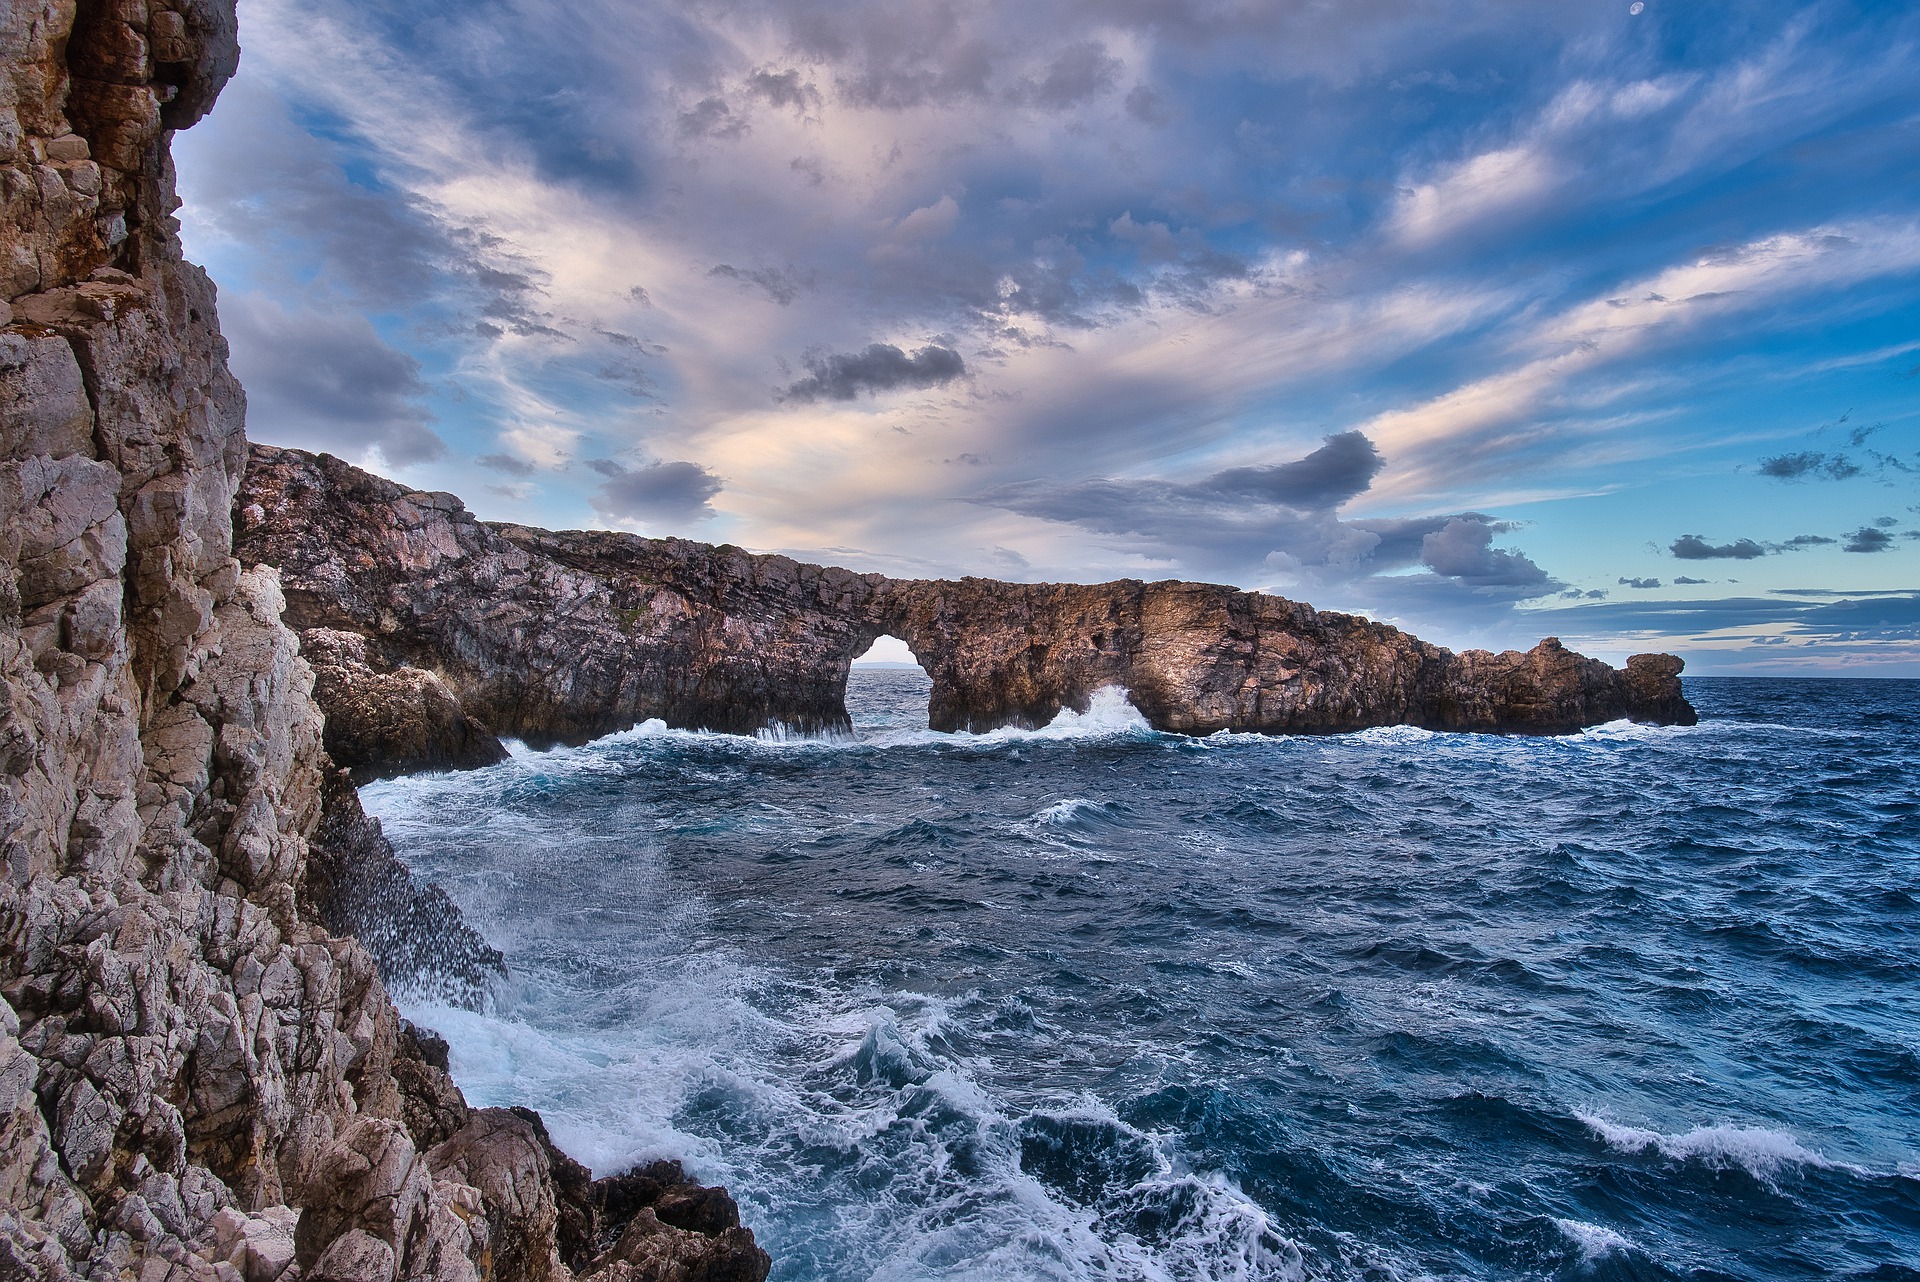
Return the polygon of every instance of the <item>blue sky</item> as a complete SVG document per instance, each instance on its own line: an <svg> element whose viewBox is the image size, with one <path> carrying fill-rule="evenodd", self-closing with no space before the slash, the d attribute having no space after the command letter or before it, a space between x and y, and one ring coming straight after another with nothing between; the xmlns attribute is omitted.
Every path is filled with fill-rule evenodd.
<svg viewBox="0 0 1920 1282"><path fill-rule="evenodd" d="M893 573L1061 580L1185 577L1231 582L1382 617L1451 645L1523 646L1548 633L1610 658L1649 647L1682 651L1696 672L1920 673L1920 12L1909 5L1450 2L1313 4L1160 0L900 5L845 0L660 6L599 0L241 0L242 69L211 118L176 142L188 252L214 273L255 439L331 451L424 488L453 490L484 518L682 535Z"/></svg>

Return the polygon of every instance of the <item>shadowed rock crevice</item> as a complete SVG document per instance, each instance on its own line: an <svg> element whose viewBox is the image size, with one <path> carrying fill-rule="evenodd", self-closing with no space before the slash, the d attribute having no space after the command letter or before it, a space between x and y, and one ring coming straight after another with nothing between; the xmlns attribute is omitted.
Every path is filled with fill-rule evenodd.
<svg viewBox="0 0 1920 1282"><path fill-rule="evenodd" d="M310 639L322 704L355 728L354 763L368 769L483 761L496 750L475 725L540 743L577 742L657 717L672 726L749 734L775 725L803 732L845 730L848 665L883 633L904 639L932 680L931 728L977 731L1044 724L1065 707L1084 711L1099 688L1120 685L1155 728L1180 732L1332 733L1400 723L1440 730L1557 734L1620 718L1691 725L1675 656L1637 655L1623 672L1546 639L1529 652L1452 652L1380 623L1273 596L1203 583L1014 584L985 579L901 580L679 540L479 522L451 495L414 492L331 457L257 444L235 508L239 556L280 569L291 623ZM360 710L384 706L386 723Z"/></svg>

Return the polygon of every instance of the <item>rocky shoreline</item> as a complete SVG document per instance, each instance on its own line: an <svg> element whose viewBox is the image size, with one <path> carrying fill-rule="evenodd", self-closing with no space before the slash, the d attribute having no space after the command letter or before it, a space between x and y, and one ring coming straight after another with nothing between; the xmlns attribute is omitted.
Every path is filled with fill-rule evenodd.
<svg viewBox="0 0 1920 1282"><path fill-rule="evenodd" d="M847 662L883 632L908 638L934 677L933 725L947 730L1039 721L1121 683L1156 726L1330 731L1384 723L1551 734L1615 717L1691 722L1671 656L1636 656L1623 674L1546 642L1527 654L1451 654L1378 624L1215 585L1119 583L1092 587L899 581L682 541L483 524L450 495L415 493L331 459L249 444L208 277L180 256L169 139L202 118L238 63L234 0L19 0L0 16L0 554L0 856L0 1277L283 1282L486 1279L762 1282L770 1264L728 1197L666 1162L598 1180L554 1148L534 1113L469 1107L448 1074L444 1043L398 1017L385 982L433 983L451 1000L477 1001L501 962L437 889L416 887L353 792L354 777L499 760L499 734L573 743L648 717L719 730L843 728Z"/></svg>
<svg viewBox="0 0 1920 1282"><path fill-rule="evenodd" d="M207 112L238 60L233 0L20 0L0 18L0 558L0 856L0 1277L282 1282L592 1278L762 1282L769 1263L723 1190L702 1188L671 1162L598 1180L553 1147L534 1113L470 1108L448 1075L444 1043L400 1020L381 979L430 977L471 1000L500 962L436 890L415 887L323 747L323 719L274 572L234 557L230 511L247 459L243 393L228 371L210 281L179 254L169 141Z"/></svg>
<svg viewBox="0 0 1920 1282"><path fill-rule="evenodd" d="M931 728L977 731L1044 724L1065 707L1083 711L1099 687L1120 685L1155 728L1183 732L1332 733L1400 723L1441 730L1559 735L1620 718L1667 724L1693 724L1674 655L1634 655L1623 672L1546 639L1529 652L1450 652L1383 624L1264 594L1201 583L1016 584L984 579L902 580L692 542L599 531L554 531L477 520L453 494L417 492L331 457L256 443L235 504L235 551L245 565L276 566L287 598L287 615L316 671L330 754L361 774L487 764L501 757L500 734L537 744L576 743L656 717L675 727L750 734L776 725L801 732L845 730L848 664L883 633L904 638L932 677Z"/></svg>

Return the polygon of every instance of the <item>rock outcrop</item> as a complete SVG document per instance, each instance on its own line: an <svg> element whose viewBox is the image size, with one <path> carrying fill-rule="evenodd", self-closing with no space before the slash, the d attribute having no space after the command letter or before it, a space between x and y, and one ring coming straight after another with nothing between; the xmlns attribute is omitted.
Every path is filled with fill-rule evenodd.
<svg viewBox="0 0 1920 1282"><path fill-rule="evenodd" d="M478 522L451 494L414 492L328 456L256 444L236 505L237 550L245 563L278 567L287 596L287 621L309 639L329 717L339 706L357 731L335 756L363 770L486 760L494 750L484 729L541 742L576 742L656 717L676 726L750 733L776 724L803 731L844 729L848 664L883 633L905 639L931 676L930 725L947 731L1044 724L1065 707L1084 710L1096 689L1119 684L1157 729L1324 733L1403 723L1435 729L1557 734L1620 718L1691 725L1695 714L1682 695L1675 656L1635 655L1624 673L1546 639L1528 653L1450 652L1381 623L1219 585L1177 582L1074 585L900 580L678 540ZM359 711L382 706L384 721Z"/></svg>
<svg viewBox="0 0 1920 1282"><path fill-rule="evenodd" d="M474 982L495 960L434 895L412 888L328 759L311 670L286 624L278 575L234 558L230 514L247 457L243 395L227 368L209 280L179 255L168 139L204 115L238 61L233 0L11 0L0 12L0 607L0 1278L281 1279L566 1279L575 1259L598 1276L764 1278L767 1258L735 1227L698 1232L666 1252L640 1208L608 1217L606 1181L568 1193L555 1178L564 1163L527 1118L466 1107L430 1037L402 1025L367 947L325 929L369 915L376 899L441 931L445 972ZM614 1250L568 1256L558 1225L590 1214ZM458 722L416 755L471 753ZM407 677L422 706L441 708L430 682ZM725 1195L683 1183L667 1202Z"/></svg>

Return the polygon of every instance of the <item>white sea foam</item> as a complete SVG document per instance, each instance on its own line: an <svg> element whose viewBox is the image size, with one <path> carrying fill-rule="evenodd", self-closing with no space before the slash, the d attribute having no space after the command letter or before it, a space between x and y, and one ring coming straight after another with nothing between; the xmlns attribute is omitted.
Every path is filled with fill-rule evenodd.
<svg viewBox="0 0 1920 1282"><path fill-rule="evenodd" d="M982 733L934 731L930 729L887 729L850 733L802 733L778 722L749 736L669 727L662 719L652 718L579 746L534 750L518 740L505 740L510 760L497 768L547 769L558 763L579 766L628 746L661 742L724 744L773 751L836 751L850 748L889 749L932 746L996 748L1011 744L1150 736L1156 734L1123 687L1108 685L1093 691L1086 712L1063 707L1046 726L1034 728L1006 727Z"/></svg>
<svg viewBox="0 0 1920 1282"><path fill-rule="evenodd" d="M1634 1244L1622 1234L1606 1227L1570 1218L1555 1218L1553 1222L1580 1254L1581 1263L1590 1265L1611 1255L1635 1249Z"/></svg>
<svg viewBox="0 0 1920 1282"><path fill-rule="evenodd" d="M1864 1173L1860 1168L1834 1160L1803 1145L1793 1134L1779 1130L1726 1124L1695 1128L1677 1135L1621 1124L1590 1113L1574 1114L1613 1150L1624 1153L1642 1153L1652 1150L1674 1161L1696 1161L1721 1170L1736 1166L1767 1182L1788 1168L1836 1169Z"/></svg>
<svg viewBox="0 0 1920 1282"><path fill-rule="evenodd" d="M1038 823L1060 827L1074 827L1089 819L1096 820L1107 818L1110 812L1107 804L1083 798L1068 798L1047 806L1034 814L1033 820Z"/></svg>
<svg viewBox="0 0 1920 1282"><path fill-rule="evenodd" d="M801 992L723 952L677 961L664 954L634 958L635 981L592 993L536 982L491 1015L414 1003L405 1012L449 1038L456 1077L474 1104L527 1104L539 1109L559 1144L602 1174L656 1156L681 1156L699 1177L728 1184L770 1249L834 1259L836 1273L878 1279L1024 1278L1085 1282L1288 1282L1303 1277L1302 1255L1252 1199L1223 1177L1188 1169L1167 1137L1139 1133L1091 1096L1028 1112L983 1086L978 1065L949 1050L950 1001L913 993ZM1023 1168L1023 1134L1036 1120L1086 1119L1108 1129L1125 1152L1150 1151L1153 1160L1085 1207Z"/></svg>

